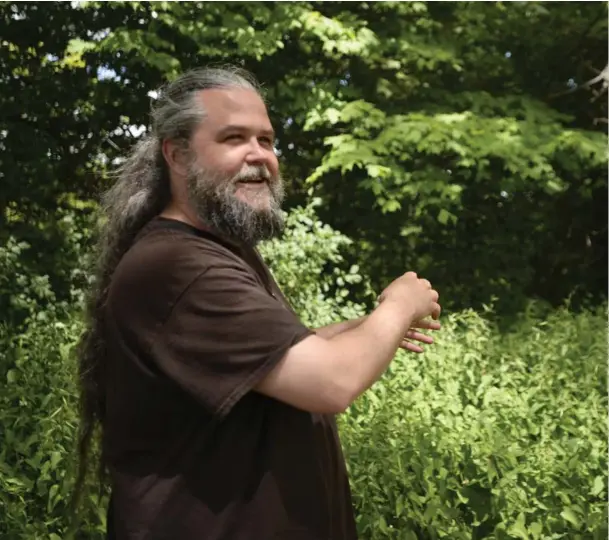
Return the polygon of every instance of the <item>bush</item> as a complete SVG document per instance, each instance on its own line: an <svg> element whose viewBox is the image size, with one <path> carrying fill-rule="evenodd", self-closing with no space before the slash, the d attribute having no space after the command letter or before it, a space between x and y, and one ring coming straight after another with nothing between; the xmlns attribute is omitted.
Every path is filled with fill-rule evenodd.
<svg viewBox="0 0 609 540"><path fill-rule="evenodd" d="M517 331L504 336L476 312L466 312L449 316L431 348L422 356L400 354L382 380L356 402L341 420L341 431L357 508L359 530L363 539L449 539L516 538L536 540L542 538L607 539L607 443L605 373L606 356L606 319L604 311L575 315L562 308L546 320L523 319Z"/></svg>
<svg viewBox="0 0 609 540"><path fill-rule="evenodd" d="M309 206L296 208L287 216L286 229L283 238L273 240L262 245L260 250L285 294L305 325L318 327L342 320L357 318L365 314L365 305L352 301L353 297L370 301L373 296L367 281L361 274L358 266L345 267L345 260L342 253L343 249L351 245L351 240L319 221L315 213L316 208L321 202L315 199Z"/></svg>
<svg viewBox="0 0 609 540"><path fill-rule="evenodd" d="M20 230L15 234L10 234L10 230L17 225L9 220L7 227L8 231L0 231L0 323L12 327L21 327L28 318L44 316L50 312L66 309L65 302L77 302L81 300L82 287L86 285L89 279L83 270L86 265L86 257L83 252L89 236L92 219L88 212L78 212L74 209L58 209L54 211L52 219L53 225L39 223L34 219L28 223L28 232Z"/></svg>
<svg viewBox="0 0 609 540"><path fill-rule="evenodd" d="M74 219L72 213L58 213L58 227L65 236L54 243L56 259L63 258L62 264L50 264L53 275L37 274L39 253L35 253L32 247L9 236L0 248L0 349L3 353L0 357L0 439L3 443L0 452L0 538L8 540L59 539L64 536L67 524L66 512L73 486L75 459L75 440L77 421L77 387L72 351L82 329L80 315L83 299L82 285L91 279L84 270L73 263L78 259L84 267L85 256L77 256L85 235L79 227L86 219ZM103 528L102 513L97 499L92 497L84 503L90 524L85 535L95 530L101 533Z"/></svg>
<svg viewBox="0 0 609 540"><path fill-rule="evenodd" d="M603 311L576 315L561 309L543 321L527 315L511 333L502 334L484 318L471 311L448 316L434 346L422 356L401 353L381 380L340 418L342 440L351 476L361 539L508 538L606 538L606 395L605 391L606 319ZM46 304L20 328L0 326L0 380L5 381L0 400L0 538L8 540L64 539L67 528L66 507L73 481L76 413L74 364L70 352L81 330L80 318L60 305L53 307ZM350 241L317 221L313 207L292 211L285 238L261 247L273 271L305 323L314 327L363 314L364 306L350 300L354 291L368 299L372 293L356 268L346 268L340 251ZM105 503L93 495L87 499L87 523L79 538L104 539ZM24 297L29 310L38 297L35 291Z"/></svg>
<svg viewBox="0 0 609 540"><path fill-rule="evenodd" d="M64 535L67 523L66 512L73 486L75 437L77 423L75 379L71 351L80 330L79 319L52 311L46 318L30 319L22 333L9 332L8 328L0 329L0 344L5 354L0 365L0 378L4 386L0 398L0 438L3 442L0 453L0 538L8 540L60 539ZM91 499L87 511L98 514L105 512ZM96 528L101 532L101 520L90 520L92 529Z"/></svg>

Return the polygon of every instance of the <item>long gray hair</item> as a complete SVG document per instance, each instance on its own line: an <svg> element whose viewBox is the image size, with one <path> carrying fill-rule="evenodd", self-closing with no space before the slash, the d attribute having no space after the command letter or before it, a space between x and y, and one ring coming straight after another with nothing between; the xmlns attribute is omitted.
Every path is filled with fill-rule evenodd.
<svg viewBox="0 0 609 540"><path fill-rule="evenodd" d="M152 121L151 130L135 147L115 173L115 183L103 196L100 210L95 265L95 281L87 301L86 316L86 328L78 348L79 398L78 469L71 509L77 510L90 469L89 461L92 443L103 428L105 404L105 383L104 362L106 349L103 316L109 285L116 267L143 227L163 210L170 201L169 173L162 153L162 140L172 140L187 150L194 130L206 116L200 101L194 99L200 90L219 88L246 88L261 93L259 86L251 74L236 67L193 69L160 90L151 111ZM105 476L104 456L101 452L98 471L102 482Z"/></svg>

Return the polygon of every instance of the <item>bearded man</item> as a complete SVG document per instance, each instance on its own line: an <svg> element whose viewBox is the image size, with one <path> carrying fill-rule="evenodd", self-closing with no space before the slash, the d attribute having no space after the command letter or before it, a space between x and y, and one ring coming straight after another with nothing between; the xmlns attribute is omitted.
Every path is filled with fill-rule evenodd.
<svg viewBox="0 0 609 540"><path fill-rule="evenodd" d="M438 295L429 282L410 272L395 280L381 295L378 307L367 317L312 330L299 321L255 248L258 243L281 233L283 186L274 146L274 132L259 88L250 74L232 69L200 69L185 74L161 91L152 112L152 130L121 165L116 183L105 196L96 286L91 296L88 325L80 353L81 410L79 486L85 477L93 434L100 428L101 466L107 473L112 495L108 513L108 537L123 540L352 540L357 537L347 474L334 419L381 376L400 346L421 351L411 340L433 341L414 328L438 329L440 309Z"/></svg>

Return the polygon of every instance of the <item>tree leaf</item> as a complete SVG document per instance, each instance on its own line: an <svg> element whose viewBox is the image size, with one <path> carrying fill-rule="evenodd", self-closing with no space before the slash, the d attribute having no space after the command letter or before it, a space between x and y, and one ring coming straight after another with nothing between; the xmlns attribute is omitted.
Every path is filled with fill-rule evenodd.
<svg viewBox="0 0 609 540"><path fill-rule="evenodd" d="M596 496L600 494L606 487L606 481L604 477L600 476L596 476L594 480L592 488L590 492L592 495Z"/></svg>
<svg viewBox="0 0 609 540"><path fill-rule="evenodd" d="M565 520L572 524L577 528L579 528L581 524L580 520L576 513L574 512L573 507L566 507L560 514Z"/></svg>
<svg viewBox="0 0 609 540"><path fill-rule="evenodd" d="M520 513L517 518L514 524L508 529L508 533L511 535L524 540L529 540L529 535L527 531L525 521L525 517L524 513Z"/></svg>

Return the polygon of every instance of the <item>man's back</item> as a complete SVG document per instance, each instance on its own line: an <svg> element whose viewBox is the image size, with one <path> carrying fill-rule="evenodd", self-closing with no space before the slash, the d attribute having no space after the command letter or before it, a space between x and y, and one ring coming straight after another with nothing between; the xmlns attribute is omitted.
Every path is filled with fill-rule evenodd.
<svg viewBox="0 0 609 540"><path fill-rule="evenodd" d="M180 222L156 218L117 267L110 289L105 314L107 340L106 397L103 449L110 471L113 490L112 518L117 539L174 539L261 540L270 539L351 540L356 537L347 477L333 418L300 410L252 391L291 347L312 333L299 322L255 252L238 248Z"/></svg>

